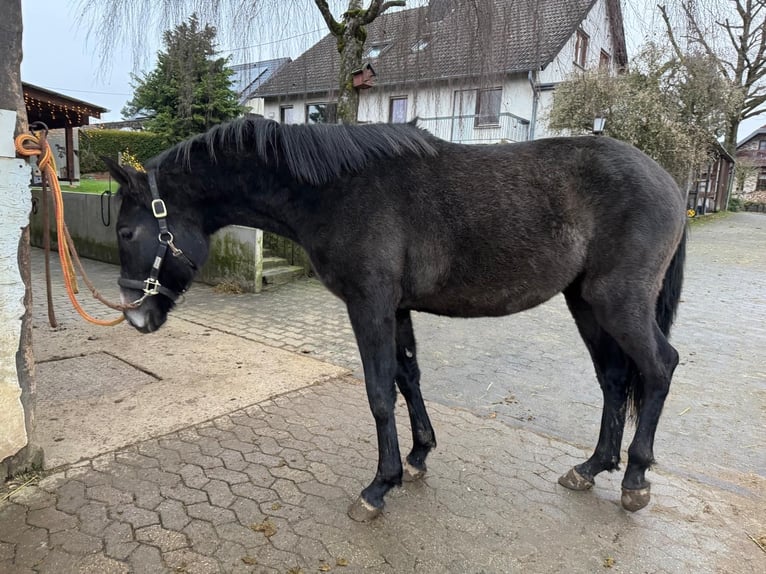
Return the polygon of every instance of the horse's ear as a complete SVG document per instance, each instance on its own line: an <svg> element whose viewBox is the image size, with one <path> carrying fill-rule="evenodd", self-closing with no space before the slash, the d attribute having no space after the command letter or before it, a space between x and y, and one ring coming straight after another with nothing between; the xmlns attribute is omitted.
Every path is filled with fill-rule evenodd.
<svg viewBox="0 0 766 574"><path fill-rule="evenodd" d="M117 162L108 156L100 156L101 160L104 162L113 178L122 186L129 187L132 176L131 171L136 171L129 167L126 168L122 166Z"/></svg>

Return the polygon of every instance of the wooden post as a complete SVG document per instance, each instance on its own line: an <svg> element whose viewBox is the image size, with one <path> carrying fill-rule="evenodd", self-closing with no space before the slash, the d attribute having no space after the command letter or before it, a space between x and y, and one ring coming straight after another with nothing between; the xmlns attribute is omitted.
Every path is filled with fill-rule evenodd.
<svg viewBox="0 0 766 574"><path fill-rule="evenodd" d="M31 333L31 305L29 229L29 215L31 207L30 170L26 161L16 158L13 143L14 136L28 129L20 75L20 66L22 55L22 23L21 0L2 0L3 16L0 20L0 335L0 445L0 471L8 474L42 461L42 452L34 444L34 401L35 395Z"/></svg>

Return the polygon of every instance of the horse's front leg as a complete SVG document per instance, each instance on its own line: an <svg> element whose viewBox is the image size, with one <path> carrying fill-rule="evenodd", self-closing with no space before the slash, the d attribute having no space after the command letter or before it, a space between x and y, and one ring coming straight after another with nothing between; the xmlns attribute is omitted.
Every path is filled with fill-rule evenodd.
<svg viewBox="0 0 766 574"><path fill-rule="evenodd" d="M395 306L383 305L371 298L358 303L348 303L349 316L356 336L364 370L366 389L370 406L376 425L378 445L378 463L377 472L371 484L362 491L361 495L349 508L349 516L356 521L371 520L380 514L384 505L384 496L394 486L401 485L402 469L394 414L396 395L394 380L396 373L395 335L396 331Z"/></svg>

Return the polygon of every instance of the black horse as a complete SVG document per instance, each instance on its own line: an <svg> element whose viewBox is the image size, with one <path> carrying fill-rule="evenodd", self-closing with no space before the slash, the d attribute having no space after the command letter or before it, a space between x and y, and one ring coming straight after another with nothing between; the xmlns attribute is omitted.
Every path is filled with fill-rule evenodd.
<svg viewBox="0 0 766 574"><path fill-rule="evenodd" d="M560 478L561 485L578 490L590 488L598 472L617 470L626 415L632 407L638 420L622 485L622 505L632 511L647 505L651 494L644 474L653 462L654 435L679 355L667 339L680 296L685 248L685 200L672 178L650 158L629 145L604 137L559 138L492 146L457 145L436 139L413 125L283 126L268 120L240 119L176 145L147 163L146 174L111 164L111 172L121 186L122 201L117 225L123 302L134 302L124 315L142 333L158 329L207 256L209 236L226 225L237 224L265 229L294 240L305 249L320 280L346 304L362 358L369 404L376 423L379 455L376 476L349 510L352 519L370 519L381 511L387 491L405 479L417 479L425 473L427 455L437 442L421 394L411 310L457 317L500 316L535 307L562 291L593 361L604 398L600 435L593 456ZM407 402L414 444L403 469L394 420L396 384Z"/></svg>

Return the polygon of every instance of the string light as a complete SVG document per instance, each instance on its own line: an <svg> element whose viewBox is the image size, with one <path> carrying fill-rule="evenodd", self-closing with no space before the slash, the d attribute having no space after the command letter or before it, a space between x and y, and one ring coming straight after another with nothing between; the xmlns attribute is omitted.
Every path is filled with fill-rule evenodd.
<svg viewBox="0 0 766 574"><path fill-rule="evenodd" d="M92 116L99 117L100 113L94 108L78 104L66 104L56 103L32 96L25 92L24 95L25 106L28 111L36 111L38 116L42 117L46 114L50 114L51 119L54 121L58 118L63 118L69 126L76 126L83 125L83 119Z"/></svg>

